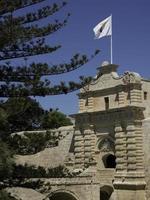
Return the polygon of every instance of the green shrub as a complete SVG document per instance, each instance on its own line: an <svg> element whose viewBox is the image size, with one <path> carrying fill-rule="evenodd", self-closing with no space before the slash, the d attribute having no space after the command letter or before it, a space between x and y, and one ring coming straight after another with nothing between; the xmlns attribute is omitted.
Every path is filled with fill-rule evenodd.
<svg viewBox="0 0 150 200"><path fill-rule="evenodd" d="M0 190L0 200L18 200L16 198L12 197L9 193L4 190Z"/></svg>
<svg viewBox="0 0 150 200"><path fill-rule="evenodd" d="M13 167L12 167L14 162L13 159L13 152L6 143L5 143L0 140L0 180L3 180L3 178L6 178L10 176L12 172Z"/></svg>
<svg viewBox="0 0 150 200"><path fill-rule="evenodd" d="M23 133L25 134L21 135L16 134L10 137L9 136L9 141L8 141L11 147L15 150L16 154L26 155L33 154L34 154L43 150L47 147L52 147L57 146L57 145L59 138L53 135L52 132L48 131L45 132L47 133L41 132L25 132Z"/></svg>
<svg viewBox="0 0 150 200"><path fill-rule="evenodd" d="M70 177L72 176L68 169L63 166L57 166L59 167L45 169L45 168L38 166L40 167L33 166L29 166L26 164L27 165L22 166L24 165L14 165L14 169L12 175L12 179L16 179L33 178L57 178Z"/></svg>

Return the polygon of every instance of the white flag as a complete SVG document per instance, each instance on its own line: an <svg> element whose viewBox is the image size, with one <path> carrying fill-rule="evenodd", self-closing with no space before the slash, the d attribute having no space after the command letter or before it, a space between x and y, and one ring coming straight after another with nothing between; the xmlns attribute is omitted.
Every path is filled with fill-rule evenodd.
<svg viewBox="0 0 150 200"><path fill-rule="evenodd" d="M97 39L101 38L105 36L109 36L112 35L112 18L110 15L109 17L100 22L99 24L95 26L93 30L95 34L95 39Z"/></svg>

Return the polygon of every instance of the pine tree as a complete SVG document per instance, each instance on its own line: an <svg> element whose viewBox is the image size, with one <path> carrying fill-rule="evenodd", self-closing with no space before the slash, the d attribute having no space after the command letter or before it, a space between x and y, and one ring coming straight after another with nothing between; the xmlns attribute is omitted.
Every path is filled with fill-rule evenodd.
<svg viewBox="0 0 150 200"><path fill-rule="evenodd" d="M100 52L96 50L93 55L88 58L86 55L81 55L77 53L71 58L69 63L63 63L51 66L47 63L42 63L32 62L27 65L26 63L21 65L15 66L10 61L17 58L22 58L26 59L32 56L50 53L54 52L60 48L61 48L61 45L51 46L46 42L45 37L56 32L66 26L70 15L69 13L63 21L55 20L54 23L50 23L44 26L40 26L40 20L46 19L48 17L53 15L57 12L61 11L62 8L66 6L67 2L56 3L42 7L36 9L36 11L30 12L21 12L24 13L20 16L16 16L16 11L20 10L24 11L26 7L31 7L45 1L43 0L1 0L0 3L0 71L0 96L3 97L31 96L39 96L54 95L66 93L76 90L80 88L84 85L91 81L91 78L80 77L79 84L72 81L68 83L62 82L60 84L52 86L50 80L51 79L43 79L43 76L47 76L60 74L69 72L74 70L84 65L96 55Z"/></svg>
<svg viewBox="0 0 150 200"><path fill-rule="evenodd" d="M40 21L45 19L50 16L54 15L56 12L60 12L67 4L66 2L56 3L42 7L38 6L38 5L47 0L1 0L0 3L0 97L16 97L39 96L54 95L67 93L78 89L90 82L91 78L80 77L80 82L76 83L72 81L68 83L62 82L58 85L51 85L50 78L46 79L43 79L44 76L57 75L64 73L70 72L84 65L98 54L100 50L96 50L89 58L85 55L77 53L71 58L69 63L64 63L52 65L48 63L32 61L28 64L26 62L13 65L11 60L22 58L25 60L35 56L54 52L61 48L61 45L52 46L48 44L45 38L61 29L67 25L70 15L71 14L67 14L66 18L61 21L56 19L53 23L49 23L43 26L41 25ZM0 166L1 166L0 173L6 175L11 173L12 167L12 153L4 143L0 140L1 145L0 160L1 161ZM0 128L5 132L4 127L5 129L7 123L5 114L1 109L1 116L0 116L2 123ZM31 12L27 12L23 11L28 7L31 8L37 5L37 9ZM1 193L2 198L8 199L6 194ZM23 12L21 16L15 14L19 11ZM6 178L0 176L2 182ZM10 167L8 169L4 166ZM6 159L3 159L4 155ZM3 170L7 170L4 173Z"/></svg>

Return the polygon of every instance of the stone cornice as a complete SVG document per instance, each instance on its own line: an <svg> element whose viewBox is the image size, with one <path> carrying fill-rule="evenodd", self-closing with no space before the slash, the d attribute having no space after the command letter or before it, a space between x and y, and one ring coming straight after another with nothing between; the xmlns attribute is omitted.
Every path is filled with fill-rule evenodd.
<svg viewBox="0 0 150 200"><path fill-rule="evenodd" d="M114 94L114 90L115 92L115 93L128 90L136 89L140 90L141 88L141 84L137 83L131 83L127 85L123 84L117 85L118 86L108 88L102 89L91 91L86 91L85 93L81 93L77 94L79 97L80 98L87 96L94 96L96 95L103 96L103 95L108 93L109 94Z"/></svg>
<svg viewBox="0 0 150 200"><path fill-rule="evenodd" d="M126 107L116 108L115 108L107 110L91 112L85 112L76 114L70 116L76 118L76 126L77 124L81 125L86 126L86 123L96 124L99 123L108 123L112 122L114 123L119 121L122 120L128 121L143 120L144 118L143 112L145 108L144 107L134 106L124 106Z"/></svg>

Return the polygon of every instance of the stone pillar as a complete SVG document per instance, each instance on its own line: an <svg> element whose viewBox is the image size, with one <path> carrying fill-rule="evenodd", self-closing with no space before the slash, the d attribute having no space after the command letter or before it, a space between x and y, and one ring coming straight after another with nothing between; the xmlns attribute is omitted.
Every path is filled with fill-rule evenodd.
<svg viewBox="0 0 150 200"><path fill-rule="evenodd" d="M126 128L126 133L127 141L126 139L127 151L127 169L128 175L132 173L135 173L136 171L136 141L135 136L136 138L135 133L135 126L131 123L132 124L128 124Z"/></svg>
<svg viewBox="0 0 150 200"><path fill-rule="evenodd" d="M131 91L130 89L130 101L131 105L137 105L137 106L142 103L142 95L141 90L136 89L132 89Z"/></svg>
<svg viewBox="0 0 150 200"><path fill-rule="evenodd" d="M85 107L85 103L84 99L80 98L79 101L79 113L82 113L84 111Z"/></svg>
<svg viewBox="0 0 150 200"><path fill-rule="evenodd" d="M121 107L125 105L125 94L122 90L121 92L119 92L118 96L119 94L118 98L119 97L118 101L119 107Z"/></svg>
<svg viewBox="0 0 150 200"><path fill-rule="evenodd" d="M116 182L120 181L119 182L123 180L124 178L124 174L126 173L127 169L127 152L126 139L126 135L122 128L120 124L117 124L115 130L115 148L116 154L115 152L116 158L116 173L115 180Z"/></svg>
<svg viewBox="0 0 150 200"><path fill-rule="evenodd" d="M79 131L81 130L77 130L75 131L74 140L74 145L75 161L75 168L83 168L84 166L84 139L83 134Z"/></svg>
<svg viewBox="0 0 150 200"><path fill-rule="evenodd" d="M85 130L82 130L82 133L80 130L76 130L75 133L74 140L74 144L75 162L75 168L82 168L86 166L94 165L96 164L95 157L95 153L96 137L92 126L88 126L90 127L84 127Z"/></svg>
<svg viewBox="0 0 150 200"><path fill-rule="evenodd" d="M145 186L144 165L143 160L142 135L142 131L141 127L142 125L141 121L129 121L123 131L122 130L121 126L117 125L115 129L116 141L116 151L117 163L114 183L115 192L116 196L116 200L127 200L125 199L132 200L145 200Z"/></svg>
<svg viewBox="0 0 150 200"><path fill-rule="evenodd" d="M144 147L143 145L144 149L144 159L145 173L146 185L147 183L146 188L146 194L147 200L149 200L150 196L150 152L149 154L150 150L150 133L149 135L150 131L150 118L148 118L144 120L142 126L143 124L144 135L143 143Z"/></svg>
<svg viewBox="0 0 150 200"><path fill-rule="evenodd" d="M91 165L96 164L95 159L95 142L96 144L94 131L92 127L91 125L91 127L85 130L84 133L84 145L85 161L85 165L89 165L87 166Z"/></svg>
<svg viewBox="0 0 150 200"><path fill-rule="evenodd" d="M93 99L93 97L89 97L88 100L88 111L91 112L93 111L94 104Z"/></svg>

